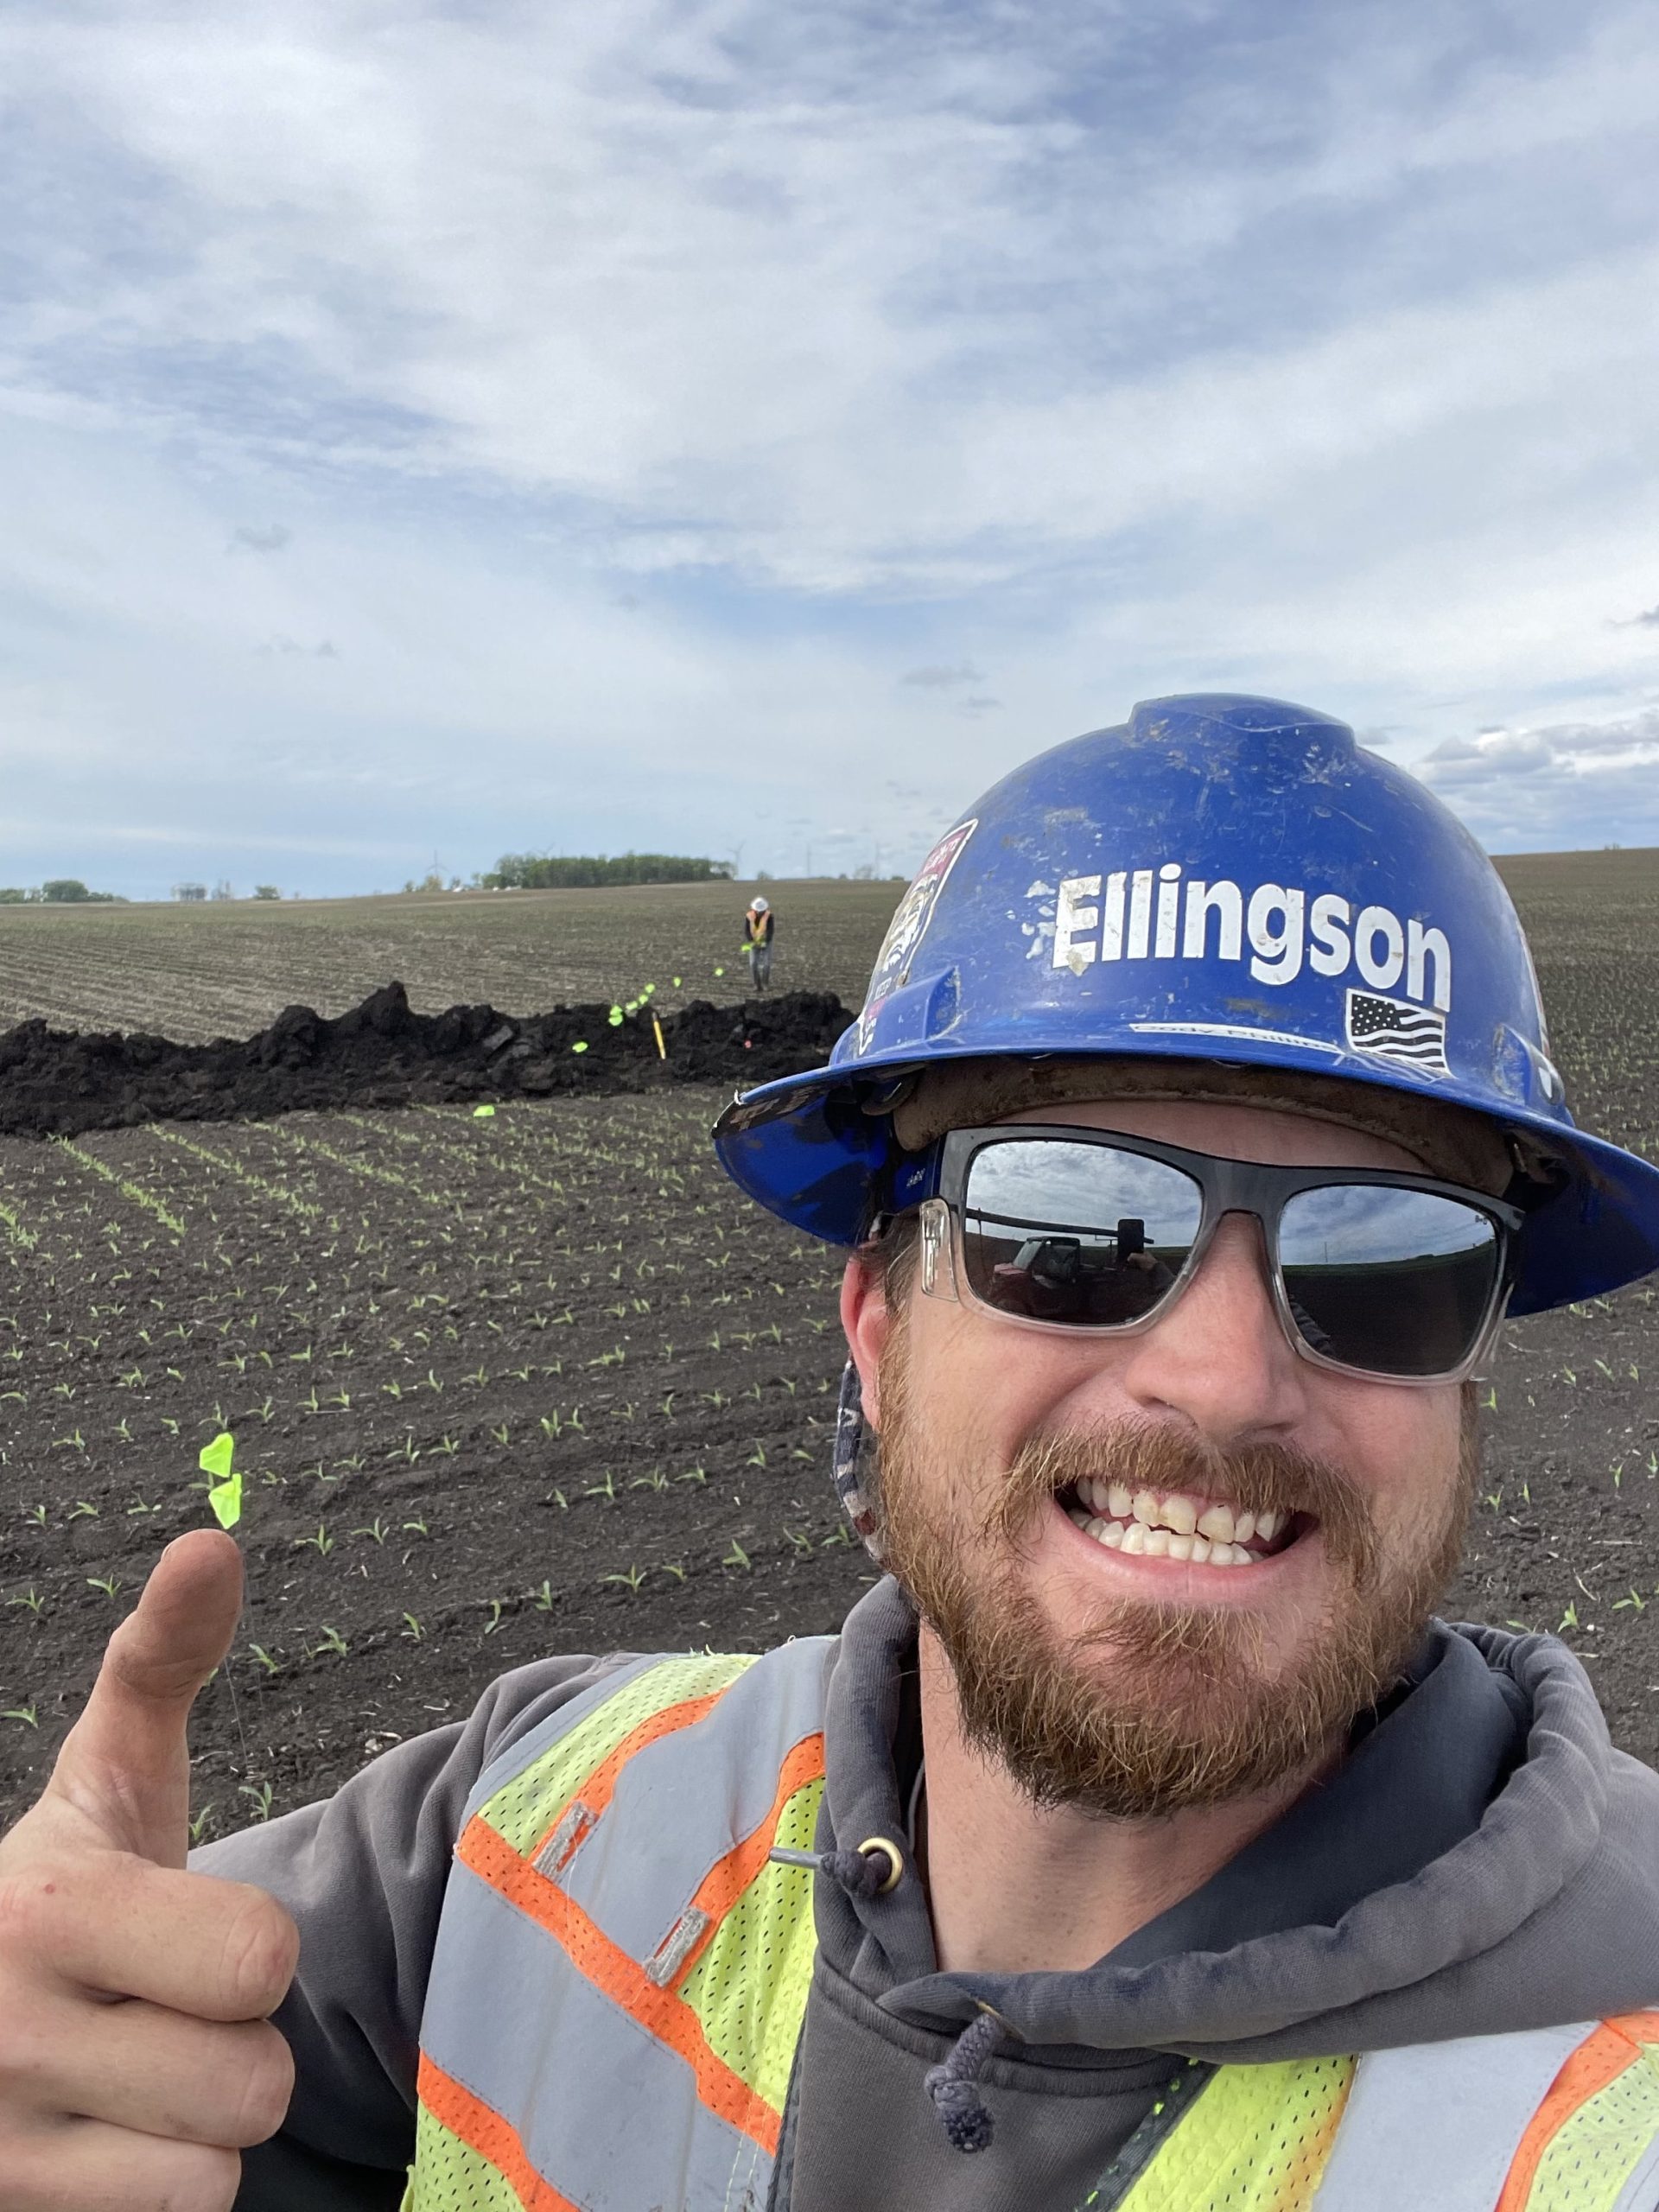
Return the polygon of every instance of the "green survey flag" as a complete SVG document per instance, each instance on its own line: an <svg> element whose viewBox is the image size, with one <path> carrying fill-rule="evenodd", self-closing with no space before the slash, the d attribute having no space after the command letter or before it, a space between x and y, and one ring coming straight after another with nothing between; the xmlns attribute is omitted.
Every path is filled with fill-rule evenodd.
<svg viewBox="0 0 1659 2212"><path fill-rule="evenodd" d="M474 1118L489 1118L495 1116L496 1108L492 1104L480 1104L474 1109Z"/></svg>
<svg viewBox="0 0 1659 2212"><path fill-rule="evenodd" d="M233 1467L234 1440L230 1432L222 1432L200 1453L199 1465L202 1471L217 1478L207 1492L207 1501L221 1527L229 1531L241 1517L243 1474Z"/></svg>

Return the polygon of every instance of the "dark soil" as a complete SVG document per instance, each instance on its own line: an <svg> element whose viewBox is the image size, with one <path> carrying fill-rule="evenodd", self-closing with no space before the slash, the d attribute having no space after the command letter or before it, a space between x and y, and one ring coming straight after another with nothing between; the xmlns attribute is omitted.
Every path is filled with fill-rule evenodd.
<svg viewBox="0 0 1659 2212"><path fill-rule="evenodd" d="M0 1822L31 1798L84 1697L105 1640L166 1539L207 1519L196 1454L219 1427L232 1427L246 1477L247 1612L232 1660L201 1699L194 1738L204 1836L330 1790L385 1743L458 1717L495 1675L548 1651L760 1645L835 1626L873 1573L841 1525L827 1468L840 1339L833 1301L840 1258L739 1199L712 1160L706 1128L731 1089L821 1061L850 1016L829 992L664 1012L661 1059L647 1010L613 1026L606 1001L518 1019L478 1006L421 1017L395 984L331 1021L297 1007L245 1043L62 1034L31 1021L0 1038ZM1659 1320L1651 1287L1516 1325L1484 1391L1486 1467L1450 1613L1561 1634L1590 1666L1617 1742L1659 1762ZM1575 894L1539 933L1540 963L1573 1093L1589 1122L1649 1151L1659 1144L1659 975L1645 876L1618 912ZM645 926L625 973L661 971Z"/></svg>
<svg viewBox="0 0 1659 2212"><path fill-rule="evenodd" d="M385 1742L460 1715L494 1675L548 1650L762 1646L791 1633L833 1629L873 1571L842 1529L827 1468L839 1342L833 1303L840 1257L737 1199L709 1152L706 1128L726 1094L709 1088L503 1107L487 1122L456 1107L289 1118L215 1130L162 1124L65 1143L0 1139L0 1822L31 1797L86 1694L102 1645L165 1540L207 1520L196 1455L221 1424L232 1428L245 1476L246 1615L232 1660L201 1700L194 1735L204 1835L330 1789Z"/></svg>
<svg viewBox="0 0 1659 2212"><path fill-rule="evenodd" d="M504 1014L488 1004L455 1006L432 1016L412 1012L403 983L391 982L333 1020L304 1006L289 1006L270 1027L248 1039L191 1046L144 1034L63 1033L32 1019L0 1035L0 1134L69 1136L158 1121L259 1120L294 1111L636 1091L671 1084L723 1082L747 1086L820 1064L854 1016L832 993L798 992L721 1007L700 999L676 1011L621 1010L604 1003L563 1007L531 1017Z"/></svg>

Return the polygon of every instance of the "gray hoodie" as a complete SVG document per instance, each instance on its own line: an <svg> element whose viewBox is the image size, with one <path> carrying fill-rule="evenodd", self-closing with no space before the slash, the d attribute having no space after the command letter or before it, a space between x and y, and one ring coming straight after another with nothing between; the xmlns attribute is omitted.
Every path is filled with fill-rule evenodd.
<svg viewBox="0 0 1659 2212"><path fill-rule="evenodd" d="M918 1885L867 1900L818 1881L819 1953L779 2150L772 2212L1072 2212L1093 2190L1109 2205L1153 2123L1215 2063L1336 2055L1616 2014L1659 2004L1659 1775L1612 1749L1589 1681L1571 1652L1552 1638L1435 1624L1395 1699L1358 1726L1344 1764L1199 1890L1081 1974L942 1974ZM411 2146L417 2030L444 1883L467 1794L488 1760L622 1662L550 1659L498 1680L467 1722L397 1746L327 1801L197 1852L197 1868L261 1884L284 1901L302 1929L301 1969L278 2018L296 2054L297 2087L283 2133L247 2157L237 2212L332 2212L397 2206ZM912 1611L889 1581L862 1599L846 1622L830 1687L822 1846L902 1831L920 1757ZM1015 2031L979 2075L995 2137L978 2156L953 2150L924 2086L984 2000Z"/></svg>

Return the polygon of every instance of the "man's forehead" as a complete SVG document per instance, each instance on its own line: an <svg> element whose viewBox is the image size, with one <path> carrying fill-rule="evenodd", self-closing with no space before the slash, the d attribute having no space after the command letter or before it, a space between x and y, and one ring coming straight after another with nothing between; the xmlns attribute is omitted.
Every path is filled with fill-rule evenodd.
<svg viewBox="0 0 1659 2212"><path fill-rule="evenodd" d="M1429 1165L1396 1140L1301 1111L1294 1104L1172 1096L1160 1098L1104 1096L1029 1106L1001 1118L1006 1122L1034 1123L1157 1139L1200 1153L1275 1164L1423 1170Z"/></svg>
<svg viewBox="0 0 1659 2212"><path fill-rule="evenodd" d="M1139 1114L1155 1107L1241 1108L1360 1132L1402 1152L1436 1176L1496 1194L1508 1187L1513 1167L1501 1130L1483 1117L1440 1101L1291 1071L1184 1058L1081 1056L1028 1060L1011 1057L944 1063L923 1072L893 1109L894 1134L906 1150L920 1150L950 1128L982 1126L1063 1109L1074 1119L1100 1117L1097 1126L1114 1126L1108 1116L1135 1109L1141 1134L1151 1131ZM1173 1123L1191 1116L1168 1115L1170 1139L1180 1141Z"/></svg>

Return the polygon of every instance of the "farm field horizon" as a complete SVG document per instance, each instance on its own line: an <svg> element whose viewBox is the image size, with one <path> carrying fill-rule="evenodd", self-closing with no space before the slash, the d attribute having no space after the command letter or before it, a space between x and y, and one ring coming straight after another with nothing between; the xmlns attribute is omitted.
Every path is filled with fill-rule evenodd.
<svg viewBox="0 0 1659 2212"><path fill-rule="evenodd" d="M855 1007L901 885L821 878L504 893L388 894L324 900L0 906L0 1030L29 1018L77 1030L143 1029L186 1043L253 1033L296 1001L334 1017L396 979L421 1013L486 1000L509 1013L602 999L680 974L683 996L736 1002L748 988L740 944L740 915L755 890L766 892L779 914L774 982L779 990L831 990ZM1610 951L1622 937L1659 953L1659 937L1643 934L1659 893L1659 849L1500 856L1497 863L1534 938L1541 966L1570 967L1594 946ZM1569 1008L1550 1005L1558 1025Z"/></svg>
<svg viewBox="0 0 1659 2212"><path fill-rule="evenodd" d="M327 1792L390 1741L460 1719L493 1675L547 1651L763 1644L834 1627L874 1572L842 1532L827 1465L840 1347L834 1296L840 1258L746 1205L715 1166L705 1133L727 1092L695 1084L671 1092L513 1103L480 1120L465 1105L290 1115L264 1123L159 1122L60 1142L0 1139L0 1821L29 1802L84 1696L103 1643L166 1539L207 1519L196 1456L220 1427L234 1433L245 1485L248 1602L232 1659L200 1700L194 1734L200 1832L207 1837ZM252 1031L296 1000L334 1014L395 978L423 1011L480 1000L520 1013L682 981L681 999L745 995L736 927L747 885L251 906L0 910L0 1028L22 1019L201 1038ZM1643 1287L1513 1325L1486 1384L1486 1460L1452 1615L1560 1633L1587 1662L1619 1743L1658 1762L1659 1413L1656 1289ZM1659 1147L1659 853L1530 856L1501 864L1529 929L1570 1096L1586 1124L1652 1155ZM778 984L858 998L898 889L891 884L767 884L780 912Z"/></svg>
<svg viewBox="0 0 1659 2212"><path fill-rule="evenodd" d="M418 1012L485 1001L512 1013L624 997L654 982L664 1003L740 1001L751 988L741 948L741 914L755 889L765 890L779 910L773 982L777 991L829 991L856 1001L902 885L817 879L797 883L715 883L503 893L420 893L323 901L0 906L0 1030L30 1018L78 1030L143 1029L187 1043L256 1032L293 1002L334 1017L392 980L403 982Z"/></svg>

